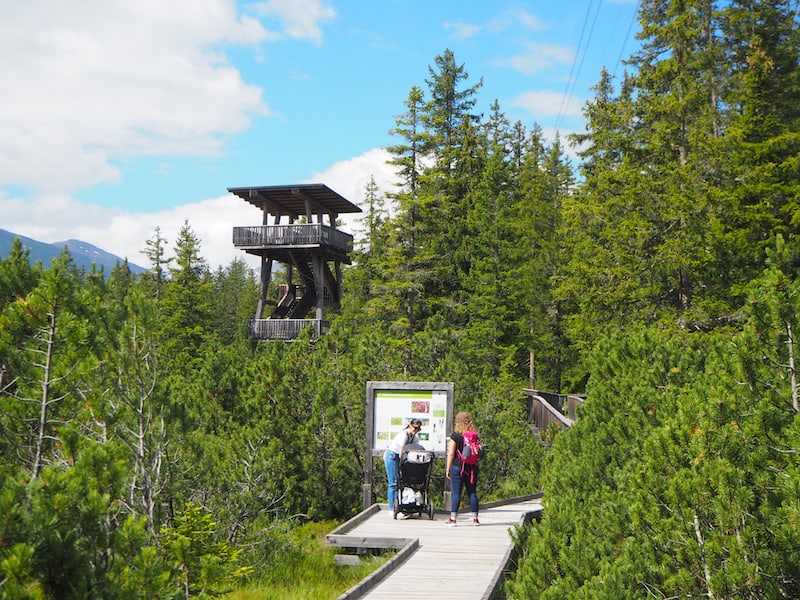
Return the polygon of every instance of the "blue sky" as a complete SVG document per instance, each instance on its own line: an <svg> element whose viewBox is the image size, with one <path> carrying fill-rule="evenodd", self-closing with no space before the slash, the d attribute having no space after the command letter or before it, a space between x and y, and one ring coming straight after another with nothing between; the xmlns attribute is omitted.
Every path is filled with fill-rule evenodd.
<svg viewBox="0 0 800 600"><path fill-rule="evenodd" d="M50 243L75 237L142 264L141 251L157 225L170 243L186 220L201 240L201 251L213 268L241 255L230 243L231 227L261 222L256 210L226 193L226 187L322 182L359 204L370 175L387 191L393 174L385 164L385 146L395 142L389 134L412 85L423 89L436 56L449 48L475 84L483 78L477 108L484 113L495 99L512 122L518 120L529 128L536 122L551 136L557 127L562 137L583 127L581 110L603 66L619 76L636 43L635 0L496 1L402 0L270 0L250 2L227 0L87 0L69 3L52 0L5 1L0 9L0 77L5 82L0 117L0 227Z"/></svg>

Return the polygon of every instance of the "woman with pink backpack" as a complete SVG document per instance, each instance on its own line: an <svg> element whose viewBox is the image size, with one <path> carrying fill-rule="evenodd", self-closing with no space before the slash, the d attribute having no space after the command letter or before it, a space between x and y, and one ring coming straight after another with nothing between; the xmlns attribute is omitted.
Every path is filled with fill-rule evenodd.
<svg viewBox="0 0 800 600"><path fill-rule="evenodd" d="M460 412L456 415L454 430L450 437L446 465L446 477L451 483L451 498L450 517L443 523L448 526L456 526L458 509L460 504L463 490L466 490L472 514L474 527L480 524L478 519L479 505L477 493L478 470L478 460L480 456L481 447L475 423L470 413L466 412Z"/></svg>

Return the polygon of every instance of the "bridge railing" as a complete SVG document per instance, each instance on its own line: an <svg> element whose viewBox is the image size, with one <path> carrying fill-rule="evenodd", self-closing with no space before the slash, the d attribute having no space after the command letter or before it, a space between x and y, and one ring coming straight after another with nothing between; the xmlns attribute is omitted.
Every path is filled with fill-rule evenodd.
<svg viewBox="0 0 800 600"><path fill-rule="evenodd" d="M538 390L526 389L524 392L528 399L528 421L542 431L546 431L554 422L561 429L569 428L575 421L584 399L577 395L560 394Z"/></svg>

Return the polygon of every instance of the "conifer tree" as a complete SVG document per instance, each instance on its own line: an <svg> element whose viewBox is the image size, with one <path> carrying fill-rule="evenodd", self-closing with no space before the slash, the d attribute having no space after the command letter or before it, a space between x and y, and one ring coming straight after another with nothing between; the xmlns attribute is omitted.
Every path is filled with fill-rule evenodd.
<svg viewBox="0 0 800 600"><path fill-rule="evenodd" d="M427 225L421 216L424 199L421 193L419 180L429 148L429 144L422 123L422 113L424 109L424 97L421 89L413 85L404 104L407 110L396 118L396 126L390 133L400 137L400 142L387 148L392 157L388 163L395 166L400 180L399 189L388 194L394 203L395 213L386 224L386 239L387 247L382 254L383 259L372 262L380 271L373 291L374 299L367 307L370 311L375 310L387 316L385 320L394 339L393 344L401 358L403 371L409 372L411 368L411 349L419 311L418 302L428 276L426 266L427 254L419 242Z"/></svg>
<svg viewBox="0 0 800 600"><path fill-rule="evenodd" d="M425 226L425 236L416 240L416 245L426 249L429 278L425 288L428 305L421 312L428 315L440 313L446 321L456 316L450 313L454 307L451 296L458 298L461 294L459 277L468 270L468 258L460 247L470 232L465 221L468 212L467 195L482 167L480 152L475 152L479 145L478 116L472 112L476 102L476 95L483 82L468 85L469 75L464 66L457 63L451 50L446 50L435 58L435 67L429 67L429 78L425 80L429 90L429 98L422 119L429 136L431 147L431 166L426 169L420 192L420 208L417 217Z"/></svg>
<svg viewBox="0 0 800 600"><path fill-rule="evenodd" d="M557 270L554 292L556 299L568 308L563 320L564 326L582 362L593 342L607 326L625 326L637 318L644 306L648 306L650 289L639 273L649 274L652 259L648 257L650 224L647 218L652 211L647 204L648 176L631 164L646 152L644 145L639 149L633 131L636 122L632 81L626 77L620 93L616 95L610 75L604 70L595 89L595 98L585 106L586 133L572 137L580 149L582 184L563 200L561 238L568 239L567 254Z"/></svg>
<svg viewBox="0 0 800 600"><path fill-rule="evenodd" d="M35 266L30 264L30 249L24 248L20 239L15 238L8 256L0 259L0 301L4 304L18 298L24 298L35 285L41 268L40 263Z"/></svg>
<svg viewBox="0 0 800 600"><path fill-rule="evenodd" d="M468 265L460 276L460 288L454 294L456 309L450 312L463 330L459 334L459 345L465 359L476 367L470 375L480 378L499 377L502 365L509 355L514 353L517 334L515 324L520 307L513 304L516 283L505 276L506 270L513 267L510 246L515 245L511 238L511 229L514 216L514 187L512 166L507 154L510 141L510 127L496 100L489 121L473 135L469 154L481 157L471 165L476 171L468 176L470 180L463 202L466 208L465 225L467 232L459 241L457 254L461 263Z"/></svg>
<svg viewBox="0 0 800 600"><path fill-rule="evenodd" d="M736 318L736 309L742 303L741 284L760 269L761 259L738 251L748 226L740 225L747 219L734 198L743 191L738 182L746 169L730 171L724 156L740 147L731 109L744 103L731 67L738 62L724 59L734 5L721 7L709 0L686 2L667 1L644 4L640 12L642 48L628 62L631 69L624 77L619 94L615 98L609 74L603 73L594 101L587 106L587 133L575 137L583 146L585 184L565 205L565 234L572 236L571 256L559 280L558 296L571 302L578 312L566 319L572 338L590 342L597 333L596 324L613 322L623 324L644 319L691 329L708 329ZM766 220L755 226L763 235ZM750 22L757 29L761 17Z"/></svg>
<svg viewBox="0 0 800 600"><path fill-rule="evenodd" d="M15 238L11 251L7 257L0 259L0 325L0 387L0 397L5 394L12 394L19 382L18 378L23 365L18 363L19 356L16 350L26 335L30 335L30 327L19 323L16 327L9 324L14 320L15 306L25 305L27 296L36 286L41 275L41 263L32 266L29 261L30 251L23 248L20 238ZM0 447L7 447L7 452L11 453L18 443L11 436L1 435L0 440ZM14 430L7 422L0 428L0 432ZM11 416L11 411L5 411L4 420Z"/></svg>
<svg viewBox="0 0 800 600"><path fill-rule="evenodd" d="M428 131L438 167L443 171L448 171L451 165L450 154L460 146L458 130L462 125L462 121L466 118L473 124L478 123L478 116L472 113L476 100L476 93L482 85L482 81L462 89L462 83L466 83L470 77L463 64L457 65L454 54L450 49L446 49L443 53L434 58L435 67L428 67L429 78L425 80L429 90L430 97L423 116L423 121Z"/></svg>
<svg viewBox="0 0 800 600"><path fill-rule="evenodd" d="M142 275L142 282L146 285L152 288L153 294L157 299L161 298L162 293L167 274L168 265L174 260L174 257L165 258L167 250L166 245L167 241L161 234L160 228L156 226L152 238L145 241L147 248L141 252L148 258L150 266L149 270Z"/></svg>
<svg viewBox="0 0 800 600"><path fill-rule="evenodd" d="M175 366L183 368L197 357L204 343L212 337L213 327L213 286L207 264L200 254L200 241L186 221L180 231L175 244L175 265L169 268L170 278L166 286L161 304L165 337L162 342L163 355L176 362Z"/></svg>
<svg viewBox="0 0 800 600"><path fill-rule="evenodd" d="M65 252L44 272L40 283L23 298L6 305L3 315L6 347L12 362L6 364L4 376L14 377L0 392L7 401L7 411L17 423L10 428L18 436L15 444L19 460L34 480L46 465L64 459L62 433L66 431L80 410L79 399L75 393L82 376L86 374L83 368L89 358L82 351L87 332L77 313L80 309L77 297L77 283L69 255Z"/></svg>
<svg viewBox="0 0 800 600"><path fill-rule="evenodd" d="M102 371L104 375L103 383L112 392L103 396L96 406L96 420L104 419L114 438L120 442L126 450L130 476L127 485L126 505L130 512L144 518L147 532L154 535L164 521L166 510L161 503L163 490L166 484L167 470L162 468L167 460L169 407L163 385L164 373L158 343L158 307L156 299L151 297L145 286L137 286L122 298L117 300L122 316L107 344Z"/></svg>
<svg viewBox="0 0 800 600"><path fill-rule="evenodd" d="M689 320L696 295L704 289L699 283L708 258L705 250L707 243L706 227L711 209L707 189L718 180L714 160L709 161L707 149L720 132L719 103L719 80L720 48L715 34L714 3L710 0L694 0L688 3L667 1L643 5L640 13L642 48L630 61L636 72L632 75L638 121L635 143L644 151L639 161L634 154L629 168L647 172L647 187L637 191L643 194L637 199L631 198L631 206L641 205L647 230L638 232L644 239L644 254L635 258L651 263L638 284L651 302L659 302L666 317L671 314L684 321Z"/></svg>
<svg viewBox="0 0 800 600"><path fill-rule="evenodd" d="M377 304L385 299L378 300L378 295L387 293L381 268L386 265L387 258L391 248L389 224L390 215L387 206L387 195L380 191L373 176L364 189L364 204L366 204L366 213L359 223L359 228L355 233L354 261L359 267L347 270L346 290L343 296L342 309L358 307L362 318L376 324L382 320L378 316L385 311L378 309ZM384 307L396 306L396 302L385 302Z"/></svg>
<svg viewBox="0 0 800 600"><path fill-rule="evenodd" d="M242 258L236 258L225 268L219 267L212 277L212 284L215 292L212 311L217 337L221 342L226 344L245 339L249 336L247 325L248 320L252 318L255 313L258 296L259 283L252 270Z"/></svg>
<svg viewBox="0 0 800 600"><path fill-rule="evenodd" d="M800 112L797 101L800 91L800 72L798 54L800 31L796 6L792 2L778 1L758 2L730 2L721 17L727 69L724 104L728 118L725 135L720 141L720 160L723 172L719 197L720 211L724 215L714 242L719 254L718 273L732 273L738 283L757 277L764 264L765 250L773 244L774 236L781 233L787 241L797 237L797 222L792 216L797 212L797 142L800 135ZM733 290L740 292L742 287L737 285Z"/></svg>

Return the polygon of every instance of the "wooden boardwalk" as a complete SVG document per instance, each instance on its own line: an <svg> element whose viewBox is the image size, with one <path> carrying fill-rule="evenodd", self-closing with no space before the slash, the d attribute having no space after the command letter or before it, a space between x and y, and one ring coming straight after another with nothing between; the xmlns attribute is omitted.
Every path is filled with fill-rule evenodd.
<svg viewBox="0 0 800 600"><path fill-rule="evenodd" d="M457 527L448 527L443 524L449 514L436 513L433 521L426 515L396 521L384 505L374 505L327 536L329 545L352 548L393 547L399 549L397 555L377 571L340 597L340 600L352 600L363 598L371 600L406 600L410 597L425 598L451 598L487 600L497 595L514 546L509 531L515 526L539 514L542 508L539 495L488 504L480 509L480 527L473 527L470 513L460 514Z"/></svg>

